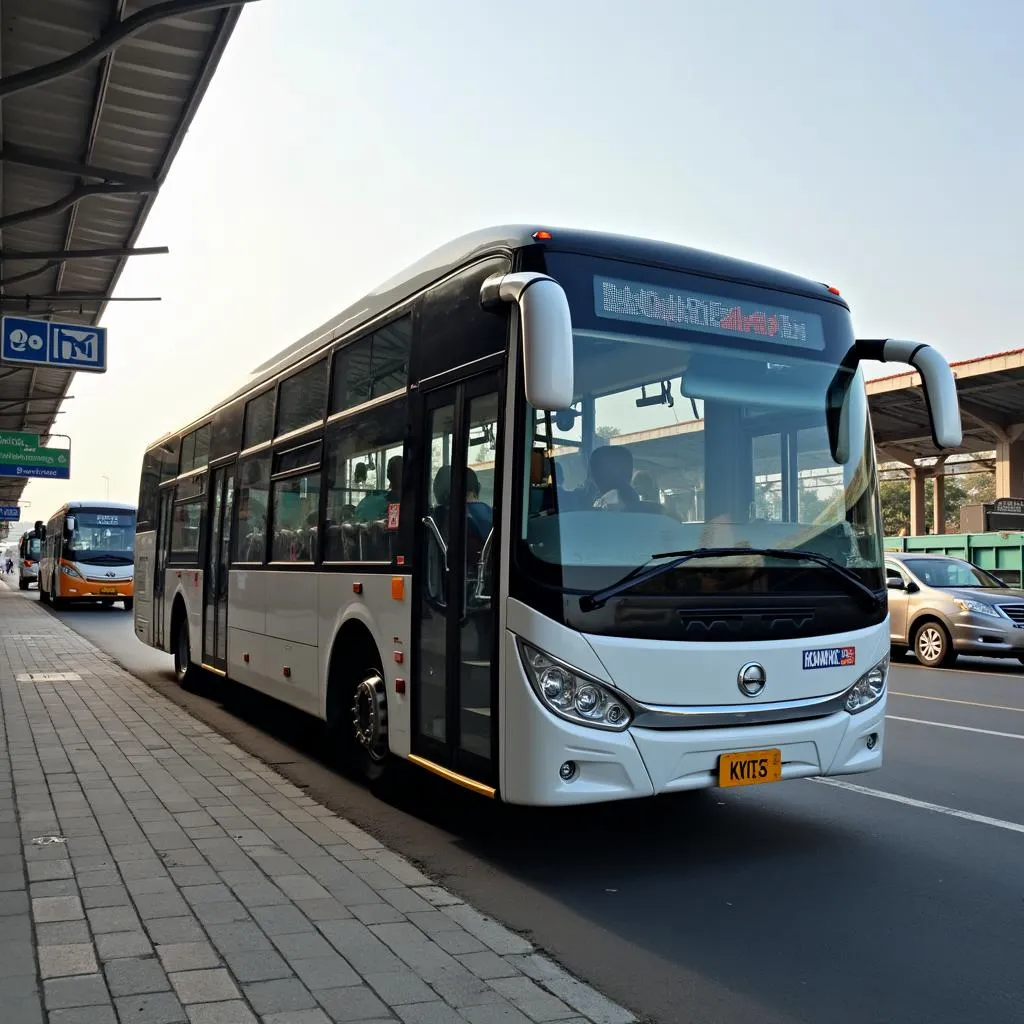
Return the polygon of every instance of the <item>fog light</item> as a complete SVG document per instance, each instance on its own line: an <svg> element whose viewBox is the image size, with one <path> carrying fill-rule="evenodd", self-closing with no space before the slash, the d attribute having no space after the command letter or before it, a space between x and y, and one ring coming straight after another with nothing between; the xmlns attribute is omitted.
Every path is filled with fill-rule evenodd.
<svg viewBox="0 0 1024 1024"><path fill-rule="evenodd" d="M868 750L873 750L877 744L878 740L878 735L875 733L871 733L867 738L866 745Z"/></svg>
<svg viewBox="0 0 1024 1024"><path fill-rule="evenodd" d="M560 776L563 781L570 781L576 776L577 767L574 761L566 761L560 766L559 773Z"/></svg>

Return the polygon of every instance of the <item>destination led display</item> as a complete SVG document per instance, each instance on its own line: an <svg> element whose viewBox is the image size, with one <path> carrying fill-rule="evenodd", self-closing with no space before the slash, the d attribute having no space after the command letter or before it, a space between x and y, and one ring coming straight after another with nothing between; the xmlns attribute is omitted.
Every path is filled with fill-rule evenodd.
<svg viewBox="0 0 1024 1024"><path fill-rule="evenodd" d="M759 339L778 345L820 350L825 348L823 321L817 314L785 308L745 299L739 300L685 289L671 288L599 276L594 277L595 312L599 318L669 327L723 336Z"/></svg>

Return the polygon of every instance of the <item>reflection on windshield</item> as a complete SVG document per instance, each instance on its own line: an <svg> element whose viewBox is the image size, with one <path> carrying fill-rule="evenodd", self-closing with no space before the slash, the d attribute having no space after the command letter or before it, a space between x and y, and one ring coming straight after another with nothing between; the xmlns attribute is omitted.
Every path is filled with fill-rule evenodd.
<svg viewBox="0 0 1024 1024"><path fill-rule="evenodd" d="M528 446L528 493L521 534L531 555L564 570L565 585L604 586L620 576L622 568L642 564L655 552L713 547L797 548L826 556L851 569L867 569L874 586L881 586L882 542L870 429L863 400L851 404L860 420L850 425L851 449L842 465L833 457L826 417L826 395L837 370L835 364L801 358L801 353L766 356L762 350L730 350L659 337L577 330L574 370L580 399L571 411L533 415ZM740 567L745 562L734 556L711 561L719 566ZM860 372L851 384L863 394Z"/></svg>
<svg viewBox="0 0 1024 1024"><path fill-rule="evenodd" d="M999 580L971 564L961 560L933 558L929 559L907 559L905 565L920 581L929 586L940 588L1002 588L1003 584Z"/></svg>

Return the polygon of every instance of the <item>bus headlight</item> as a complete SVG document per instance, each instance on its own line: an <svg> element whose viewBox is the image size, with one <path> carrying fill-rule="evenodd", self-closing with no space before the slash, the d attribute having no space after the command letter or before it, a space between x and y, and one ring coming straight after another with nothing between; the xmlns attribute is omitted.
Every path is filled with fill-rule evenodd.
<svg viewBox="0 0 1024 1024"><path fill-rule="evenodd" d="M612 688L558 661L519 639L518 644L520 653L529 681L543 704L556 715L574 723L615 731L622 731L628 728L633 716L626 699Z"/></svg>
<svg viewBox="0 0 1024 1024"><path fill-rule="evenodd" d="M848 691L844 703L845 710L852 714L868 709L880 700L885 691L890 656L886 655L883 659L861 676Z"/></svg>
<svg viewBox="0 0 1024 1024"><path fill-rule="evenodd" d="M81 574L72 566L65 564L61 564L61 571L63 574L73 578L80 579L82 578Z"/></svg>

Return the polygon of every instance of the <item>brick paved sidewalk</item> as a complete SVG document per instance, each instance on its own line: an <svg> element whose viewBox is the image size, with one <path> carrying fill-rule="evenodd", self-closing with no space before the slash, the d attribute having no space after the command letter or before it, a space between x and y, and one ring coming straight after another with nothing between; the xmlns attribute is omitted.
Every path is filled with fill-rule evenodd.
<svg viewBox="0 0 1024 1024"><path fill-rule="evenodd" d="M442 889L401 858L136 679L38 605L0 586L0 1021L9 1024L322 1024L337 1022L429 1024L526 1024L551 1020L567 1024L624 1024L636 1018L564 972L526 942Z"/></svg>

